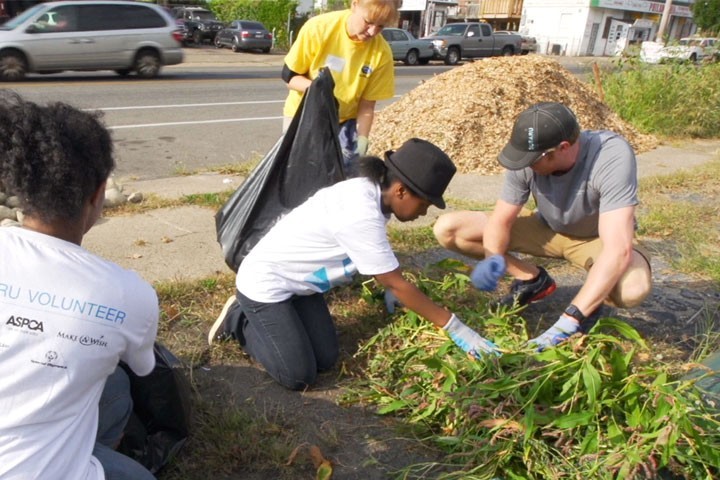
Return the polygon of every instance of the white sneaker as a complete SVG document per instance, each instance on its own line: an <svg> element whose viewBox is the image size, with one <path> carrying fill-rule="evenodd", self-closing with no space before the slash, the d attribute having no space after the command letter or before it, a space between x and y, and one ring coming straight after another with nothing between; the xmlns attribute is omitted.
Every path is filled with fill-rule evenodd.
<svg viewBox="0 0 720 480"><path fill-rule="evenodd" d="M236 298L234 294L233 296L229 297L224 306L220 314L214 323L211 327L208 334L208 344L212 345L214 341L223 340L226 336L224 332L224 322L230 308L236 303Z"/></svg>

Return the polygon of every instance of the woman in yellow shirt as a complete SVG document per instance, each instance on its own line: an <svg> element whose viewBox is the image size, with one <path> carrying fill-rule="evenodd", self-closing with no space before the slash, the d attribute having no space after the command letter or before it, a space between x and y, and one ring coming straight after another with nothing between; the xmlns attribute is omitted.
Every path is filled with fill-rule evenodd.
<svg viewBox="0 0 720 480"><path fill-rule="evenodd" d="M338 102L340 125L340 141L343 151L346 175L353 176L357 173L357 158L367 152L369 135L374 117L375 101L392 98L394 94L394 67L391 49L380 33L384 27L396 23L401 0L353 0L349 10L331 12L314 17L306 22L286 57L282 77L290 90L284 106L285 121L283 130L287 129L300 104L303 94L322 67L328 67L335 83L334 94Z"/></svg>

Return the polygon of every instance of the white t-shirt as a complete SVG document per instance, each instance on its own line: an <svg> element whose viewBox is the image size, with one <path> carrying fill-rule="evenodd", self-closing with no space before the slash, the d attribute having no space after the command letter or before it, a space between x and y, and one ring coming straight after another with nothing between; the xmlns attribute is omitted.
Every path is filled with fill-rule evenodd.
<svg viewBox="0 0 720 480"><path fill-rule="evenodd" d="M157 333L158 301L153 288L136 274L94 255L77 245L46 235L16 227L0 228L0 366L0 475L2 479L101 480L105 477L101 464L91 454L95 443L98 425L98 403L106 380L122 359L139 375L147 375L154 367L153 344Z"/></svg>
<svg viewBox="0 0 720 480"><path fill-rule="evenodd" d="M376 275L390 272L398 268L399 264L390 246L385 227L390 218L381 212L381 188L366 178L354 178L320 190L305 202L280 219L250 252L240 265L236 279L237 290L256 302L275 303L288 299L293 295L307 295L327 291L333 287L350 281L356 272L366 275Z"/></svg>

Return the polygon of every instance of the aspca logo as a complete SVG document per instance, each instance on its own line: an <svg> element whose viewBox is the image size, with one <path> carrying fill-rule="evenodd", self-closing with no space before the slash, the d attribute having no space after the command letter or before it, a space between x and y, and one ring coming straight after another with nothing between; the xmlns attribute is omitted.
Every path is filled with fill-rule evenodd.
<svg viewBox="0 0 720 480"><path fill-rule="evenodd" d="M26 329L31 331L35 331L44 332L43 322L37 320L16 316L10 316L5 325L11 325L22 329Z"/></svg>

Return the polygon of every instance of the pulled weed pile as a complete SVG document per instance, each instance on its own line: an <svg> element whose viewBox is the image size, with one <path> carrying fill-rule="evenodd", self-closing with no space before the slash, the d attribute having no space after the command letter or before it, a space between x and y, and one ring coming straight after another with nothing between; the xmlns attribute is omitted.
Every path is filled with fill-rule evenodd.
<svg viewBox="0 0 720 480"><path fill-rule="evenodd" d="M575 336L561 346L538 353L528 346L524 322L517 312L498 310L482 315L477 312L478 298L474 309L467 308L467 298L474 295L464 273L450 273L441 282L422 278L415 281L430 297L440 298L472 327L492 339L506 351L502 356L472 362L447 337L411 312L396 316L396 320L364 344L358 354L365 367L356 380L362 387L350 391L347 401L375 404L379 413L400 417L415 428L415 433L447 451L447 465L410 465L402 474L402 478L433 478L492 479L680 478L701 479L718 478L720 461L720 417L690 380L672 380L674 373L667 366L640 362L640 353L647 358L647 347L634 328L616 319L602 318L586 336Z"/></svg>

